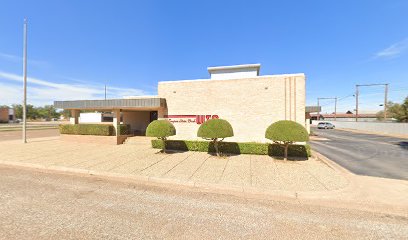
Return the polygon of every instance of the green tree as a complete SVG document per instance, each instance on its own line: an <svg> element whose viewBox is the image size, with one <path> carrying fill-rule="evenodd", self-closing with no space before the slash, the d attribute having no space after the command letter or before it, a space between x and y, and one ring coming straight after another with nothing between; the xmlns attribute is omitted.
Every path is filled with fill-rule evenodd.
<svg viewBox="0 0 408 240"><path fill-rule="evenodd" d="M153 137L157 137L157 138L162 140L163 142L163 147L162 151L166 154L166 145L167 137L171 136L176 135L176 130L173 124L170 122L166 120L155 120L149 124L146 130L146 136Z"/></svg>
<svg viewBox="0 0 408 240"><path fill-rule="evenodd" d="M233 129L231 125L228 121L221 119L211 119L201 124L201 125L198 130L197 135L197 136L205 139L210 140L213 142L214 146L217 156L220 156L218 144L222 141L227 137L231 137L234 136Z"/></svg>
<svg viewBox="0 0 408 240"><path fill-rule="evenodd" d="M38 117L46 119L57 118L59 118L60 114L60 113L57 112L55 107L52 105L46 105L43 107L38 107L37 110L36 108Z"/></svg>
<svg viewBox="0 0 408 240"><path fill-rule="evenodd" d="M13 104L12 107L13 108L15 113L15 117L18 119L22 119L23 118L22 114L23 116L23 108L21 104Z"/></svg>
<svg viewBox="0 0 408 240"><path fill-rule="evenodd" d="M387 103L387 118L393 118L397 120L397 122L408 122L408 95L403 102L402 104L401 104L390 102ZM379 111L377 114L377 119L382 120L383 120L384 116L383 111Z"/></svg>
<svg viewBox="0 0 408 240"><path fill-rule="evenodd" d="M35 119L39 118L38 109L36 109L33 105L29 104L27 104L26 107L27 115L27 119Z"/></svg>
<svg viewBox="0 0 408 240"><path fill-rule="evenodd" d="M37 111L34 107L33 105L28 104L26 107L26 115L27 119L36 119L38 116ZM12 106L14 109L16 118L18 118L22 119L23 117L23 106L20 104L13 104Z"/></svg>
<svg viewBox="0 0 408 240"><path fill-rule="evenodd" d="M270 139L284 148L284 160L287 161L288 151L289 145L290 145L296 142L305 142L309 140L309 135L306 129L300 124L296 122L287 120L282 120L274 123L269 126L266 130L265 134L265 138Z"/></svg>
<svg viewBox="0 0 408 240"><path fill-rule="evenodd" d="M61 115L60 113L56 111L55 107L52 105L46 105L43 107L35 107L32 105L28 104L26 108L27 112L27 119L35 119L42 118L46 119L57 118ZM18 118L22 119L23 117L23 108L21 104L15 104L11 107L14 108L16 118Z"/></svg>
<svg viewBox="0 0 408 240"><path fill-rule="evenodd" d="M71 112L72 111L68 109L64 109L61 114L63 115L65 119L70 119L68 118L72 117Z"/></svg>

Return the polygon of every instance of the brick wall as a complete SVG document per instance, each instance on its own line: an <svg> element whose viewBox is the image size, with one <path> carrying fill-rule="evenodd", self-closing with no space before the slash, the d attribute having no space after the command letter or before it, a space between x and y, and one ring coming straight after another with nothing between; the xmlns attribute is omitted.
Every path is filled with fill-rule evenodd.
<svg viewBox="0 0 408 240"><path fill-rule="evenodd" d="M158 89L158 93L160 97L166 98L168 115L217 115L221 118L229 121L233 127L235 135L234 138L228 138L227 141L253 141L262 142L266 141L264 135L266 128L272 123L279 120L294 120L305 126L305 78L304 74L290 74L286 75L281 75L261 76L253 78L226 80L200 80L165 82L159 82ZM195 123L182 122L184 123L174 123L177 131L176 139L195 139L199 125Z"/></svg>
<svg viewBox="0 0 408 240"><path fill-rule="evenodd" d="M7 108L0 108L0 123L7 122L9 121L9 109Z"/></svg>

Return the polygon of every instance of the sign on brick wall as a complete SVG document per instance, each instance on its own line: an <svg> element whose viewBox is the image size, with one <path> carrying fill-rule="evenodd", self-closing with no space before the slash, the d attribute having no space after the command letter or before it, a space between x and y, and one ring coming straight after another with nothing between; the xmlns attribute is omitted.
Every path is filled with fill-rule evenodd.
<svg viewBox="0 0 408 240"><path fill-rule="evenodd" d="M220 117L217 115L164 115L164 119L165 118L171 122L174 123L192 123L201 124L210 119L217 119Z"/></svg>

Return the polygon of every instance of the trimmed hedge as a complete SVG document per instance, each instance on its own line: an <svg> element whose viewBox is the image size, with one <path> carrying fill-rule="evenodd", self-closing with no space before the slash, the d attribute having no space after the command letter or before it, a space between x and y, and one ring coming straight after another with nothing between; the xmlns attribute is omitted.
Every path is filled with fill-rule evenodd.
<svg viewBox="0 0 408 240"><path fill-rule="evenodd" d="M206 139L210 139L223 138L230 137L234 136L233 129L231 125L228 121L221 119L211 119L201 124L201 125L198 130L197 135L199 137Z"/></svg>
<svg viewBox="0 0 408 240"><path fill-rule="evenodd" d="M251 143L219 142L219 147L220 151L224 153L235 154L252 154L261 155L280 156L284 156L284 149L280 146L276 144L255 143ZM215 152L215 150L212 142L202 141L193 141L171 140L166 140L166 149L172 150L187 151L211 152ZM306 144L307 145L290 145L288 151L288 155L292 157L311 157L310 146ZM153 148L163 149L164 141L156 139L151 141Z"/></svg>
<svg viewBox="0 0 408 240"><path fill-rule="evenodd" d="M129 135L131 131L130 125L126 124L122 124L118 126L119 128L120 135Z"/></svg>
<svg viewBox="0 0 408 240"><path fill-rule="evenodd" d="M265 133L265 138L269 139L273 141L290 142L305 142L309 140L309 135L305 127L304 127L300 124L296 122L287 120L282 120L274 123L270 125L267 129Z"/></svg>
<svg viewBox="0 0 408 240"><path fill-rule="evenodd" d="M65 125L60 125L59 128L61 134L82 135L86 135L107 136L114 136L117 134L113 125L103 124L63 124ZM129 134L130 125L119 125L119 130L121 135L125 135Z"/></svg>
<svg viewBox="0 0 408 240"><path fill-rule="evenodd" d="M176 135L176 130L173 124L170 122L166 120L155 120L149 124L146 130L146 136L161 138L165 138L171 136Z"/></svg>

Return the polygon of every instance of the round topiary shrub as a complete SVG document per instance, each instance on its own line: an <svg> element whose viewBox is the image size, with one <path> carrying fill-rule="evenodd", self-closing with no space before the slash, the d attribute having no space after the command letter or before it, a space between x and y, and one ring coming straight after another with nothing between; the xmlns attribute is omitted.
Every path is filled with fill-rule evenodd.
<svg viewBox="0 0 408 240"><path fill-rule="evenodd" d="M309 140L309 135L306 129L300 124L296 122L287 120L281 120L283 121L278 121L269 126L266 130L265 134L265 138L269 139L280 145L284 148L284 160L287 160L288 147L295 142L305 142Z"/></svg>
<svg viewBox="0 0 408 240"><path fill-rule="evenodd" d="M231 137L234 136L233 129L231 125L228 121L221 119L211 119L201 124L201 125L198 130L197 135L197 136L205 139L210 140L213 142L214 146L217 156L220 156L218 147L218 143L227 137Z"/></svg>
<svg viewBox="0 0 408 240"><path fill-rule="evenodd" d="M166 143L167 137L171 136L176 135L176 130L173 124L170 122L166 120L155 120L149 124L146 130L146 136L152 137L156 137L159 139L163 140L163 152L166 152Z"/></svg>

